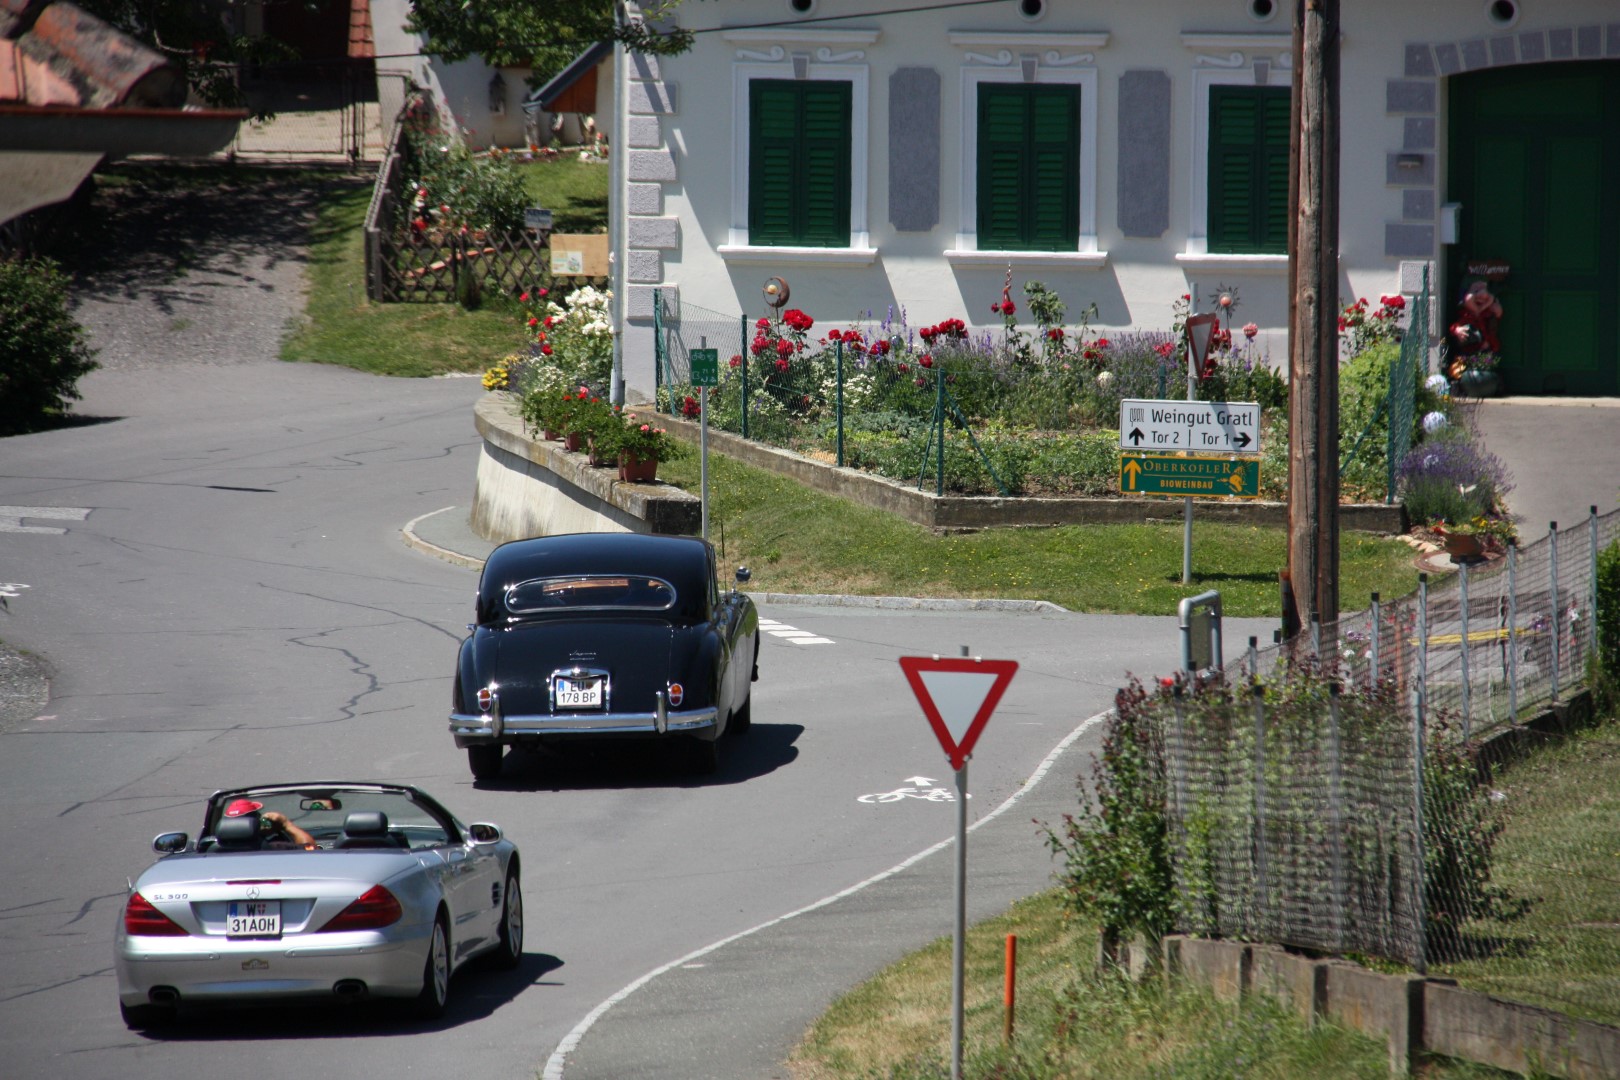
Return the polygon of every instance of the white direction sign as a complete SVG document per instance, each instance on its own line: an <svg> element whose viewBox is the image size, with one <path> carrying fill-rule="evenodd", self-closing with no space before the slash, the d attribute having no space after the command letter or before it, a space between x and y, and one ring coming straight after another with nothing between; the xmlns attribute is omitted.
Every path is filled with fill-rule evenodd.
<svg viewBox="0 0 1620 1080"><path fill-rule="evenodd" d="M1260 406L1253 402L1217 402L1123 399L1120 408L1120 445L1122 449L1155 452L1174 452L1260 454Z"/></svg>

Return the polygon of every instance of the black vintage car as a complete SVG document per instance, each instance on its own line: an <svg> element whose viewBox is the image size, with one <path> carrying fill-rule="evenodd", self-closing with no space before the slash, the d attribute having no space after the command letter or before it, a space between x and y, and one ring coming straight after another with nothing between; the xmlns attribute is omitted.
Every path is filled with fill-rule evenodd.
<svg viewBox="0 0 1620 1080"><path fill-rule="evenodd" d="M449 726L457 746L465 749L475 779L498 776L505 745L559 747L578 740L634 737L679 745L696 771L708 774L718 766L718 737L747 731L751 716L751 683L758 678L759 625L754 602L734 586L723 592L717 580L713 546L697 538L592 532L506 542L491 553L480 578L472 633L460 646ZM748 581L747 568L737 569L736 582Z"/></svg>

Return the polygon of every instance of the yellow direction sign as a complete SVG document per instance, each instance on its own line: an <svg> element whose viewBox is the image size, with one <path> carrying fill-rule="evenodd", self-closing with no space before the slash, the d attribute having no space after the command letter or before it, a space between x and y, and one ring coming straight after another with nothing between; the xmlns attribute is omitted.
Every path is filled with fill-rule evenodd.
<svg viewBox="0 0 1620 1080"><path fill-rule="evenodd" d="M1157 495L1202 498L1259 499L1260 461L1254 457L1201 456L1139 453L1122 453L1120 459L1120 491L1127 495Z"/></svg>

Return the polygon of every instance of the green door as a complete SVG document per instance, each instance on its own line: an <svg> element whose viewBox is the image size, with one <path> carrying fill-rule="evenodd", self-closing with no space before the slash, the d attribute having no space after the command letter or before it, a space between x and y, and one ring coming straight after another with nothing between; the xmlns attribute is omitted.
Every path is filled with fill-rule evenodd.
<svg viewBox="0 0 1620 1080"><path fill-rule="evenodd" d="M1469 262L1507 263L1507 276L1491 287L1503 306L1501 371L1509 394L1615 395L1620 392L1620 201L1613 194L1620 190L1620 63L1593 62L1518 66L1463 75L1450 80L1449 200L1462 204L1459 242L1446 250L1448 287L1443 308L1449 324L1469 279Z"/></svg>

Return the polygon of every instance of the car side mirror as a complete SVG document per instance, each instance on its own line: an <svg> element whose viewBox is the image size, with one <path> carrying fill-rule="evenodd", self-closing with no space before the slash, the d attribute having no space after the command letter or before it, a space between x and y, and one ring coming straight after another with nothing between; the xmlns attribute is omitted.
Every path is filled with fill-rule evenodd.
<svg viewBox="0 0 1620 1080"><path fill-rule="evenodd" d="M746 583L751 580L751 571L745 566L739 566L736 571L735 578L738 584Z"/></svg>
<svg viewBox="0 0 1620 1080"><path fill-rule="evenodd" d="M173 854L181 852L187 848L189 841L189 835L184 832L166 832L155 837L152 844L153 850L161 854Z"/></svg>
<svg viewBox="0 0 1620 1080"><path fill-rule="evenodd" d="M498 842L503 838L503 833L499 826L491 823L481 822L469 825L469 833L474 844L490 844Z"/></svg>

